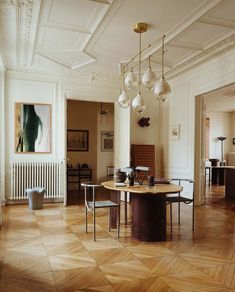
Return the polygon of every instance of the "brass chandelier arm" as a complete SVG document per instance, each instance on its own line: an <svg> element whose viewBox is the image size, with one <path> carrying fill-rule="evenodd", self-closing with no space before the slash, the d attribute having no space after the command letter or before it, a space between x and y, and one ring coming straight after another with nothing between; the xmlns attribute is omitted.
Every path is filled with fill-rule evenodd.
<svg viewBox="0 0 235 292"><path fill-rule="evenodd" d="M145 52L147 50L152 47L152 45L156 43L161 41L162 39L162 37L158 39L153 42L143 49L137 54L133 57L132 57L130 61L123 66L123 67L125 70L128 66L130 64L141 54ZM166 35L163 36L166 37ZM151 56L153 55L152 53Z"/></svg>

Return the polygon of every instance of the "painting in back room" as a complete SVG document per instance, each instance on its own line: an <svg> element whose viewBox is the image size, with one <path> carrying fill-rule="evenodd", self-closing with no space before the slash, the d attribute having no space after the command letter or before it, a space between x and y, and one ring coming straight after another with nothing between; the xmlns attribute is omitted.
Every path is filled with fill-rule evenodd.
<svg viewBox="0 0 235 292"><path fill-rule="evenodd" d="M36 104L16 103L15 106L15 153L51 153L51 105L47 104Z"/></svg>

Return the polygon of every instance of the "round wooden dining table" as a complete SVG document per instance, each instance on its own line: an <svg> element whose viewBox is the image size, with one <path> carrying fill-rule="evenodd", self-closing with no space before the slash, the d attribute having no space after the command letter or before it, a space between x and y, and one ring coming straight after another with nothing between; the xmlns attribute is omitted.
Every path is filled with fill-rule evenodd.
<svg viewBox="0 0 235 292"><path fill-rule="evenodd" d="M162 241L166 240L166 194L178 193L182 191L182 187L171 183L165 184L157 184L152 187L148 187L147 185L123 186L116 186L115 181L107 181L102 183L103 186L111 191L111 200L116 202L120 202L120 196L121 192L128 192L131 194L132 216L132 236L136 239L143 241L151 242L158 241ZM111 226L114 227L116 226L117 216L116 210L111 210Z"/></svg>

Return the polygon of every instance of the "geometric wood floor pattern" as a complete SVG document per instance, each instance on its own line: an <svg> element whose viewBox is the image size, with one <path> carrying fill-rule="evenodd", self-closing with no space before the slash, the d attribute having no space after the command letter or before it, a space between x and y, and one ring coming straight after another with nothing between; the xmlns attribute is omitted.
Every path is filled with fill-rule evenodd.
<svg viewBox="0 0 235 292"><path fill-rule="evenodd" d="M83 205L65 207L61 204L44 204L44 208L40 210L29 210L27 205L21 205L7 206L3 208L3 225L0 229L0 291L14 292L51 291L154 291L161 291L212 292L235 291L235 203L227 203L223 198L223 188L213 188L206 198L206 205L195 208L195 234L191 230L191 207L182 205L181 227L177 223L176 213L173 218L173 234L170 233L169 222L167 228L167 240L163 242L146 243L135 240L131 237L131 225L124 226L122 215L120 236L117 240L115 231L108 233L107 228L107 211L99 209L97 213L97 242L93 242L92 235L92 224L89 225L90 232L86 235L84 231L84 209Z"/></svg>

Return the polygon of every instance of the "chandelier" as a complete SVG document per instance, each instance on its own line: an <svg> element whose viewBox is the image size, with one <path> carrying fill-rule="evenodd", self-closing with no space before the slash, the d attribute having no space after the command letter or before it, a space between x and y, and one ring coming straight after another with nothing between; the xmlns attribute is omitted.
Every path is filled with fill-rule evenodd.
<svg viewBox="0 0 235 292"><path fill-rule="evenodd" d="M169 83L165 80L164 71L164 55L166 51L164 47L165 34L162 38L162 50L161 54L162 58L161 62L162 66L161 74L161 78L158 82L155 74L152 70L150 62L151 62L151 55L149 55L148 60L148 69L143 75L141 80L141 65L142 61L141 59L143 51L151 47L153 43L143 50L141 41L142 33L147 31L148 27L147 23L137 23L134 27L134 32L139 33L139 53L135 57L131 58L131 61L126 64L122 64L122 85L123 89L118 99L120 107L127 108L131 104L134 111L138 113L142 113L146 108L143 97L141 91L141 87L142 85L149 89L153 91L159 101L166 101L171 93L171 89ZM138 78L135 76L132 65L130 72L126 72L128 65L134 61L138 56ZM133 89L133 88L137 87L137 94L132 101L132 103L130 99L127 94L127 90Z"/></svg>

